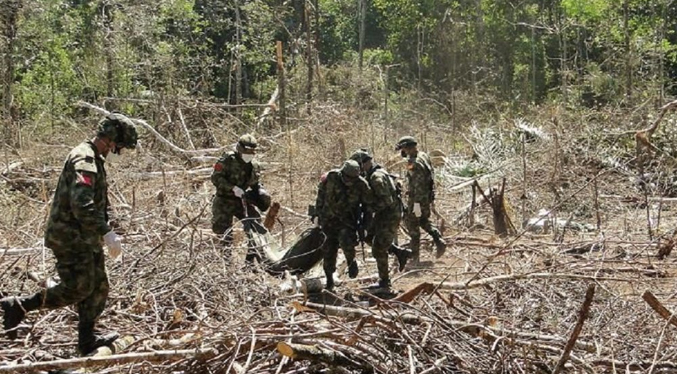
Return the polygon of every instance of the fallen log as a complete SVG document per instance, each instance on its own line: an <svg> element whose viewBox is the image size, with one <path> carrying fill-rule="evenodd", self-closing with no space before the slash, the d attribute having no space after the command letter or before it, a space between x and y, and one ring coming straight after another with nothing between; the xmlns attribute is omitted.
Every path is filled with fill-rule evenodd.
<svg viewBox="0 0 677 374"><path fill-rule="evenodd" d="M623 369L637 371L641 370L642 371L647 370L653 366L656 370L677 370L677 363L665 361L652 363L653 362L626 362L618 360L598 359L590 362L591 365L597 366L601 366L609 368L616 368L619 372Z"/></svg>
<svg viewBox="0 0 677 374"><path fill-rule="evenodd" d="M69 359L57 360L14 365L0 366L0 373L9 373L32 372L59 369L67 369L83 367L104 366L108 366L132 363L137 362L161 362L181 359L193 357L203 360L216 355L218 352L212 348L207 348L203 349L174 350L132 353L108 356L97 356Z"/></svg>
<svg viewBox="0 0 677 374"><path fill-rule="evenodd" d="M359 369L367 369L366 366L350 359L341 352L312 345L297 344L284 342L279 342L277 345L277 351L284 356L296 360L309 360L315 362L321 362L329 365L336 366L349 367Z"/></svg>
<svg viewBox="0 0 677 374"><path fill-rule="evenodd" d="M613 281L632 282L637 280L620 278L587 276L577 274L555 273L529 273L525 274L512 274L502 275L475 280L471 279L467 281L455 282L443 282L438 289L457 290L462 290L476 288L488 285L494 283L509 281L522 280L545 279L567 279L586 280L599 281L604 280Z"/></svg>

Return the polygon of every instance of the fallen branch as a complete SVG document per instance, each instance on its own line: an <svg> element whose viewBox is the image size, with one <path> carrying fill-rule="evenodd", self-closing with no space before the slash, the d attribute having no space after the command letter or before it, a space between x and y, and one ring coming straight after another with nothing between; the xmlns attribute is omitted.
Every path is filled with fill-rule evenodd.
<svg viewBox="0 0 677 374"><path fill-rule="evenodd" d="M658 314L663 318L673 325L677 327L677 316L672 312L662 305L658 299L647 289L642 296L642 297L652 308Z"/></svg>
<svg viewBox="0 0 677 374"><path fill-rule="evenodd" d="M588 316L595 292L595 284L591 283L588 287L581 309L579 310L577 322L572 332L561 356L556 366L553 371L553 374L558 374L563 369L578 338L582 329L584 323Z"/></svg>
<svg viewBox="0 0 677 374"><path fill-rule="evenodd" d="M195 357L201 360L207 359L217 354L217 351L211 348L203 349L157 351L155 352L132 353L110 356L88 357L22 364L3 366L0 367L0 373L32 372L59 369L65 369L83 367L104 366L108 366L124 364L136 362L160 362Z"/></svg>
<svg viewBox="0 0 677 374"><path fill-rule="evenodd" d="M130 118L133 122L140 125L145 128L150 132L161 142L166 145L171 149L177 152L187 154L201 154L208 153L221 152L228 147L215 148L196 150L186 150L175 145L168 140L158 132L144 120L132 118ZM80 101L76 104L79 106L88 108L96 111L104 115L111 113L104 109L88 103L86 102Z"/></svg>
<svg viewBox="0 0 677 374"><path fill-rule="evenodd" d="M608 277L602 277L588 276L576 274L554 273L530 273L526 274L513 274L503 275L475 280L456 282L443 282L438 289L461 290L470 289L484 286L489 284L508 281L540 279L571 279L597 281L605 280L610 281L632 282L636 280L629 279Z"/></svg>
<svg viewBox="0 0 677 374"><path fill-rule="evenodd" d="M312 345L297 344L284 342L279 342L277 345L277 351L281 354L294 360L309 360L315 362L320 362L334 366L350 367L360 369L367 369L366 367L348 358L345 354L341 352Z"/></svg>
<svg viewBox="0 0 677 374"><path fill-rule="evenodd" d="M258 127L262 125L266 118L270 115L273 110L277 108L275 104L280 94L280 91L279 86L277 86L266 105L266 107L261 115L257 118L257 122L256 126Z"/></svg>

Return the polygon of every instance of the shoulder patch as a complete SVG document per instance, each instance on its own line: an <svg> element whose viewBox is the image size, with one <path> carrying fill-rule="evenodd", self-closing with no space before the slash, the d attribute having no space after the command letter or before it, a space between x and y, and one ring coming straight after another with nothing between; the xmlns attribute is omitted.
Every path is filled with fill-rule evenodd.
<svg viewBox="0 0 677 374"><path fill-rule="evenodd" d="M77 171L82 171L97 174L97 168L95 160L96 155L90 144L86 143L82 143L72 150L69 156L69 160L73 163L74 169Z"/></svg>
<svg viewBox="0 0 677 374"><path fill-rule="evenodd" d="M76 172L76 185L80 185L84 186L93 187L94 181L94 179L92 175L88 173L82 172Z"/></svg>
<svg viewBox="0 0 677 374"><path fill-rule="evenodd" d="M220 162L216 162L218 163L215 163L213 168L214 168L215 171L220 172L223 170L223 166Z"/></svg>

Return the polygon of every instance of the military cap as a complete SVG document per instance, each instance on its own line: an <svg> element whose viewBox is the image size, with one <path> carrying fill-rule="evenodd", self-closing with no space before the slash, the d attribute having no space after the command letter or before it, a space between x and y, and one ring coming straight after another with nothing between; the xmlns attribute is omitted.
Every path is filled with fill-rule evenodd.
<svg viewBox="0 0 677 374"><path fill-rule="evenodd" d="M105 116L98 124L97 136L102 137L106 137L112 140L116 143L117 148L123 148L134 149L137 144L138 136L134 125L131 119L120 113L112 112Z"/></svg>
<svg viewBox="0 0 677 374"><path fill-rule="evenodd" d="M415 146L417 145L417 142L414 137L410 136L404 136L399 139L399 140L396 145L395 150L399 150L406 147Z"/></svg>
<svg viewBox="0 0 677 374"><path fill-rule="evenodd" d="M245 134L240 137L237 144L245 149L249 149L251 150L257 148L258 144L256 139L253 135L249 134Z"/></svg>
<svg viewBox="0 0 677 374"><path fill-rule="evenodd" d="M352 178L356 178L360 176L361 169L357 161L353 160L347 160L347 161L343 163L342 167L340 169L341 174L343 177Z"/></svg>
<svg viewBox="0 0 677 374"><path fill-rule="evenodd" d="M356 161L360 164L362 164L368 161L373 159L373 157L369 154L367 150L363 149L357 149L350 157L350 159Z"/></svg>

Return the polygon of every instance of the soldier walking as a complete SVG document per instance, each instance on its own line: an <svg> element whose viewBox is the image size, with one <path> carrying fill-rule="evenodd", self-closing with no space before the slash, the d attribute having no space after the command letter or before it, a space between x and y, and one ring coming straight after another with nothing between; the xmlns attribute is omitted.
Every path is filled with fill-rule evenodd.
<svg viewBox="0 0 677 374"><path fill-rule="evenodd" d="M357 244L357 229L361 207L371 207L371 191L367 182L360 175L360 166L355 160L348 160L338 169L331 170L323 175L319 183L315 207L315 215L311 219L318 218L318 222L327 238L323 247L324 270L326 278L326 289L331 290L334 286L333 274L336 269L336 261L339 247L343 250L348 266L348 273L350 278L355 278L359 271L355 256L355 248Z"/></svg>
<svg viewBox="0 0 677 374"><path fill-rule="evenodd" d="M359 163L373 193L373 216L365 220L369 222L365 241L372 246L372 254L376 261L379 277L378 287L389 288L391 285L388 268L388 253L394 254L398 259L400 270L403 270L410 252L402 249L395 245L398 230L402 215L402 202L398 187L393 177L381 166L373 161L373 157L366 150L358 150L350 157Z"/></svg>
<svg viewBox="0 0 677 374"><path fill-rule="evenodd" d="M271 203L271 198L260 182L260 165L254 160L258 143L254 136L247 134L240 137L236 145L235 150L224 153L214 165L211 180L216 188L216 192L212 206L212 231L221 237L221 243L225 250L224 254L229 256L232 249L233 236L232 231L232 222L234 216L241 220L246 218L251 219L260 219L260 214L255 210L254 205L262 212L267 210ZM255 257L255 253L248 253L246 260L250 263Z"/></svg>
<svg viewBox="0 0 677 374"><path fill-rule="evenodd" d="M429 155L417 149L417 142L413 136L404 136L397 143L395 149L401 151L401 156L407 159L407 183L408 187L407 196L407 209L405 215L405 223L411 239L410 246L414 265L420 262L420 228L422 228L432 237L436 247L436 258L440 257L445 253L446 244L443 240L439 231L430 221L431 207L435 200L434 183L434 170Z"/></svg>
<svg viewBox="0 0 677 374"><path fill-rule="evenodd" d="M116 258L122 251L121 239L108 225L108 206L106 173L104 165L105 159L112 154L120 154L122 149L135 149L137 142L137 133L131 120L120 113L111 113L100 121L97 134L92 140L81 143L69 153L57 184L44 237L45 246L52 250L56 259L56 267L61 283L30 296L6 298L0 301L4 314L3 326L10 340L17 338L17 328L27 312L43 308L50 309L76 305L78 316L78 349L82 355L89 354L97 348L111 343L117 338L118 334L97 335L94 330L95 322L104 310L109 290L109 286L105 269L102 244L106 245L111 258Z"/></svg>

